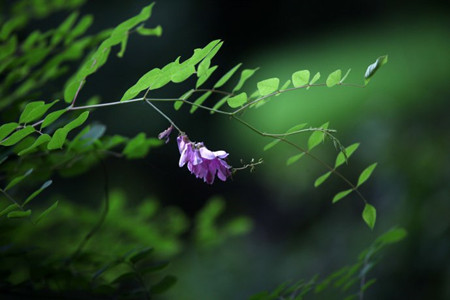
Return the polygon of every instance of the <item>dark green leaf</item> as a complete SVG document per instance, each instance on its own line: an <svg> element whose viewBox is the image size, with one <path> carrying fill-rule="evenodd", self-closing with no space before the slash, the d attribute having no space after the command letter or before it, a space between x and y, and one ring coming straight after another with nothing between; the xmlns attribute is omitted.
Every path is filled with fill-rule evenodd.
<svg viewBox="0 0 450 300"><path fill-rule="evenodd" d="M296 87L300 87L308 84L310 76L310 71L308 70L300 70L302 71L298 71L292 74L292 82L295 88Z"/></svg>
<svg viewBox="0 0 450 300"><path fill-rule="evenodd" d="M30 126L26 126L26 127L15 132L6 139L1 142L0 141L0 145L6 146L10 146L14 145L19 142L27 136L34 132L36 132L35 131L34 127Z"/></svg>
<svg viewBox="0 0 450 300"><path fill-rule="evenodd" d="M175 277L171 275L167 275L169 276L165 276L160 282L156 284L151 287L150 292L153 294L158 294L162 293L166 291L175 284L177 280L176 277Z"/></svg>
<svg viewBox="0 0 450 300"><path fill-rule="evenodd" d="M332 203L336 203L337 202L348 195L349 194L354 190L352 189L347 189L349 190L345 190L340 192L335 195L332 201Z"/></svg>
<svg viewBox="0 0 450 300"><path fill-rule="evenodd" d="M149 256L154 250L154 249L150 247L142 250L130 257L129 260L134 264L135 264L149 257Z"/></svg>
<svg viewBox="0 0 450 300"><path fill-rule="evenodd" d="M247 102L247 94L244 92L232 97L230 97L226 100L228 104L231 108L235 108L239 107L243 105Z"/></svg>
<svg viewBox="0 0 450 300"><path fill-rule="evenodd" d="M49 180L45 182L39 189L34 192L24 201L23 206L27 205L27 204L37 196L45 189L52 184L52 180Z"/></svg>
<svg viewBox="0 0 450 300"><path fill-rule="evenodd" d="M393 228L381 236L377 238L376 243L380 243L384 245L395 243L402 240L406 237L407 233L405 229L401 228Z"/></svg>
<svg viewBox="0 0 450 300"><path fill-rule="evenodd" d="M147 139L145 133L139 133L136 137L129 141L122 152L128 159L141 158L146 156L151 147L161 145L162 141L155 138L151 138Z"/></svg>
<svg viewBox="0 0 450 300"><path fill-rule="evenodd" d="M26 210L28 211L12 211L8 213L7 218L22 218L27 217L31 215L31 210Z"/></svg>
<svg viewBox="0 0 450 300"><path fill-rule="evenodd" d="M278 90L279 84L279 79L277 78L272 78L268 79L258 82L257 85L258 90L261 96L265 96L270 94Z"/></svg>
<svg viewBox="0 0 450 300"><path fill-rule="evenodd" d="M218 80L216 84L212 87L215 88L219 88L223 86L234 74L239 68L242 64L243 63L240 63L234 67L230 70Z"/></svg>
<svg viewBox="0 0 450 300"><path fill-rule="evenodd" d="M338 156L337 156L335 164L335 168L336 168L343 164L354 152L355 151L356 151L360 144L359 143L355 143L345 148L345 156L343 152L339 152Z"/></svg>
<svg viewBox="0 0 450 300"><path fill-rule="evenodd" d="M135 279L136 277L136 273L134 272L129 272L122 274L118 277L114 279L111 283L118 283L130 280L131 279Z"/></svg>
<svg viewBox="0 0 450 300"><path fill-rule="evenodd" d="M38 223L44 218L58 206L58 201L57 201L53 204L39 215L35 221L36 225Z"/></svg>
<svg viewBox="0 0 450 300"><path fill-rule="evenodd" d="M7 123L0 126L0 141L2 140L15 130L19 125L19 124L14 122L12 123Z"/></svg>
<svg viewBox="0 0 450 300"><path fill-rule="evenodd" d="M139 269L139 271L141 274L145 274L159 271L164 269L168 267L169 266L169 262L165 261L167 262L162 262L150 265L143 268Z"/></svg>
<svg viewBox="0 0 450 300"><path fill-rule="evenodd" d="M361 287L361 291L363 292L365 291L376 282L376 281L375 277L374 279L372 279L368 281Z"/></svg>
<svg viewBox="0 0 450 300"><path fill-rule="evenodd" d="M323 183L331 174L331 172L328 172L318 178L316 180L314 184L315 187L317 187Z"/></svg>
<svg viewBox="0 0 450 300"><path fill-rule="evenodd" d="M362 215L362 217L365 222L369 227L369 228L373 229L376 221L376 208L371 205L367 203L366 202Z"/></svg>
<svg viewBox="0 0 450 300"><path fill-rule="evenodd" d="M388 62L388 56L386 55L376 58L378 59L373 64L369 65L366 71L365 76L365 84L367 84L379 68Z"/></svg>
<svg viewBox="0 0 450 300"><path fill-rule="evenodd" d="M6 191L8 190L19 183L33 172L33 169L29 169L25 174L17 177L12 180L11 181L5 188L4 190Z"/></svg>
<svg viewBox="0 0 450 300"><path fill-rule="evenodd" d="M329 74L329 75L326 81L327 88L328 87L332 87L340 82L341 78L341 70L339 69Z"/></svg>
<svg viewBox="0 0 450 300"><path fill-rule="evenodd" d="M238 84L234 87L233 92L240 90L248 79L260 68L255 68L257 69L244 69L241 73L240 78Z"/></svg>
<svg viewBox="0 0 450 300"><path fill-rule="evenodd" d="M364 182L368 180L374 170L377 165L377 163L373 163L373 164L367 167L360 175L358 180L357 187L358 187L364 183Z"/></svg>
<svg viewBox="0 0 450 300"><path fill-rule="evenodd" d="M1 217L8 214L9 213L16 210L20 209L19 205L18 205L14 203L15 204L12 204L8 206L4 209L1 211L0 212L0 217Z"/></svg>

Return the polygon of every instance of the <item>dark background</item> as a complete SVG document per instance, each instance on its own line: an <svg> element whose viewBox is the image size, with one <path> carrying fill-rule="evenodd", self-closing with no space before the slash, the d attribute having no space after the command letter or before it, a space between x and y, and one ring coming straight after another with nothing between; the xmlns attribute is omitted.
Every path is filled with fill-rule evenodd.
<svg viewBox="0 0 450 300"><path fill-rule="evenodd" d="M354 181L363 168L375 161L379 164L372 178L363 188L363 193L378 209L378 224L373 232L366 228L360 217L363 205L357 197L351 196L335 205L330 205L333 195L346 187L335 177L318 189L313 188L314 179L326 171L308 159L287 168L284 160L295 153L283 147L266 152L261 151L267 141L228 119L200 112L190 116L187 107L176 113L170 105L159 105L193 140L202 141L212 150L224 149L230 153L230 164L240 166L240 159L263 158L265 163L252 174L246 171L237 173L231 181L208 186L177 166L178 152L174 142L154 150L144 161L128 161L111 158L107 162L113 186L123 190L131 204L148 195L158 198L165 205L178 205L191 217L212 196L221 195L226 199L229 214L246 214L254 219L255 227L249 236L231 241L209 253L190 249L176 258L171 271L181 279L167 299L243 299L254 293L275 287L286 280L308 278L317 273L325 274L354 261L358 253L380 234L394 226L404 227L408 232L407 240L389 250L374 272L377 282L367 293L366 299L446 299L450 298L449 173L450 127L448 77L450 73L449 11L443 1L198 1L162 0L155 5L148 27L163 25L163 36L157 39L131 35L125 57L120 59L113 55L105 66L89 79L80 96L80 103L97 93L106 102L119 100L128 87L151 68L163 66L181 55L183 59L189 57L194 48L202 47L215 38L226 42L213 62L221 67L218 76L241 61L246 68L262 67L247 86L248 92L253 92L256 81L271 77L286 79L295 71L305 69L326 74L338 68L353 68L348 82L360 83L366 67L381 55L388 54L390 61L375 77L366 89L349 88L313 90L286 95L244 116L247 120L262 130L281 132L295 124L307 122L314 127L329 121L345 145L360 141L361 146L348 167L342 170ZM141 103L96 111L94 116L107 126L107 133L132 136L143 130L152 137L167 127L165 120L147 106ZM113 26L138 12L148 1L89 1L81 11L96 17L91 33ZM60 178L60 192L90 203L101 193L95 180L102 171L94 168L90 173L74 179L66 186ZM154 96L178 97L187 89L184 85L171 85ZM331 163L336 155L330 142L316 152ZM53 26L62 20L56 17L44 22L43 26Z"/></svg>

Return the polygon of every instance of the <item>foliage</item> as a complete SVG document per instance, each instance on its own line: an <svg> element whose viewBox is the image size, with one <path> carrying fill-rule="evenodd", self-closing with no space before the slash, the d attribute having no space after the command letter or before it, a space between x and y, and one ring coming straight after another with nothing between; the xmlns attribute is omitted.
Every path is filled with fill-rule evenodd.
<svg viewBox="0 0 450 300"><path fill-rule="evenodd" d="M2 173L0 219L5 238L1 249L1 270L4 274L0 289L16 294L39 292L66 296L73 291L102 296L115 295L138 298L146 297L163 292L177 281L171 274L154 280L153 273L165 268L168 264L159 260L172 257L183 249L182 235L189 231L187 218L179 209L167 207L159 209L156 201L144 201L130 213L125 204L125 196L110 191L104 160L111 156L138 159L146 157L151 149L162 146L163 142L142 132L133 137L106 134L106 126L91 120L91 111L102 107L143 102L155 109L181 136L185 134L168 116L154 105L158 102L173 102L175 111L179 111L183 105L189 105L191 115L200 109L229 118L259 135L273 140L263 148L268 150L283 142L297 152L288 158L286 164L292 165L306 155L317 162L328 171L314 182L316 187L324 183L332 173L348 184L348 189L335 195L331 202L335 203L354 191L364 202L363 219L372 230L376 221L376 209L365 198L358 188L369 179L376 166L376 162L363 170L355 185L336 169L344 164L358 147L358 143L344 147L326 122L317 128L301 122L283 133L267 133L249 124L243 117L245 111L258 108L281 94L302 89L351 85L344 82L350 70L342 77L341 70L337 70L328 75L325 83L319 83L320 72L310 78L310 70L301 70L293 73L290 79L280 86L280 78L272 77L258 82L253 93L243 91L245 83L258 69L244 69L238 72L242 65L238 64L226 72L208 88L203 87L219 67L210 65L224 42L216 39L201 48L195 49L190 57L184 60L179 57L162 67L149 70L127 89L119 101L102 103L98 98L89 99L81 105L80 92L94 74L107 62L113 48L120 47L117 56L124 57L128 40L135 34L147 36L161 36L162 27L146 28L146 23L152 14L153 4L146 6L135 16L110 29L89 35L84 35L94 20L90 15L80 17L78 11L72 12L57 28L42 32L36 30L24 36L23 31L34 19L44 17L61 10L72 10L79 7L83 1L61 1L53 0L44 5L39 1L18 1L9 6L13 16L7 20L1 19L0 89L2 116L6 120L0 127L0 168ZM55 176L70 177L84 173L99 164L104 170L105 191L103 209L98 213L58 198L45 207L33 200L50 189ZM224 243L230 237L247 233L252 227L251 219L239 216L217 226L217 218L224 211L225 201L214 197L197 216L192 230L195 242L203 248ZM338 151L335 166L329 166L311 151L329 139ZM195 86L177 98L158 98L153 93L171 83L178 84L184 82ZM224 151L210 151L201 143L193 143L190 170L195 167L196 151L208 151L224 159L229 155ZM364 87L380 67L387 62L387 56L382 56L366 70ZM248 168L252 170L263 161L254 159L249 163L232 169L233 173ZM114 243L114 235L125 236L129 239L126 244ZM296 139L300 135L309 135L306 146L300 145ZM51 234L58 243L54 245L43 236ZM52 89L53 83L65 82L62 89ZM230 86L230 80L239 76L237 84ZM211 159L209 166L225 161ZM59 251L41 250L50 245ZM95 234L96 243L91 242ZM15 237L8 241L8 235Z"/></svg>

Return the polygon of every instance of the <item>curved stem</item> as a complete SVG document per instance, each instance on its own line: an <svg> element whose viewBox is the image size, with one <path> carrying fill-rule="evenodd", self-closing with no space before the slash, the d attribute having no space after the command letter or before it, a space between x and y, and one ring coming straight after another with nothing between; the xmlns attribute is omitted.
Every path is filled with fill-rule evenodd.
<svg viewBox="0 0 450 300"><path fill-rule="evenodd" d="M180 134L182 133L182 132L178 126L165 114L159 109L150 101L146 99L145 101L162 116L176 129L177 129Z"/></svg>
<svg viewBox="0 0 450 300"><path fill-rule="evenodd" d="M367 203L367 201L363 195L359 191L356 186L352 183L343 175L338 171L305 149L288 140L281 136L269 134L262 132L250 124L236 116L232 115L233 118L247 127L256 133L262 136L277 139L285 143L290 145L300 151L304 153L322 165L331 172L338 176L352 188L365 203Z"/></svg>

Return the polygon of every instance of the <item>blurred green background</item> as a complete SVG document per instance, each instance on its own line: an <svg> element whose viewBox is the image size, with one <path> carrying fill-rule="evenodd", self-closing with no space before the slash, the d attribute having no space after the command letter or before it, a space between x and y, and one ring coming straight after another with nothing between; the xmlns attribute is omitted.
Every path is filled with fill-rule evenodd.
<svg viewBox="0 0 450 300"><path fill-rule="evenodd" d="M264 158L264 162L254 173L238 172L231 181L208 186L178 167L178 150L173 142L155 150L143 161L128 161L112 158L106 161L112 186L126 194L127 205L139 206L146 197L156 198L164 207L175 206L191 220L212 196L221 196L226 204L225 220L237 215L246 215L253 219L253 229L247 236L231 238L203 247L185 237L183 247L177 248L176 242L165 244L157 238L147 240L156 250L160 245L173 256L170 271L180 279L165 299L245 299L257 292L273 288L288 280L307 279L318 273L325 275L349 263L380 234L397 224L408 231L407 239L387 251L372 274L378 281L366 292L366 299L450 299L450 193L448 185L450 177L450 94L448 86L450 75L450 18L445 3L438 1L352 1L336 2L278 1L274 2L248 1L165 0L156 3L150 25L162 24L164 32L162 38L131 37L124 59L112 55L107 65L89 80L80 96L84 99L100 94L103 101L116 101L143 74L152 68L163 66L180 55L186 59L194 48L201 47L217 37L226 41L214 62L220 66L220 75L241 61L246 68L261 67L246 87L248 93L253 92L256 82L271 77L279 77L283 83L296 71L304 69L322 73L322 80L335 69L352 70L346 82L361 84L366 67L380 55L389 54L389 61L365 88L346 87L314 88L284 94L261 107L247 112L243 118L265 132L283 132L294 125L306 122L314 127L329 121L344 146L360 141L362 145L343 169L344 174L354 181L366 166L376 161L378 166L370 181L363 186L362 192L378 210L377 225L372 233L363 223L360 216L364 204L355 196L349 196L337 204L331 205L333 195L347 187L335 177L315 190L313 181L327 170L305 157L291 166L286 166L286 159L295 153L286 146L278 146L266 152L261 149L269 141L227 118L200 112L190 116L187 107L176 113L170 105L159 105L194 140L203 141L210 149L230 151L229 162L236 167L243 160ZM107 126L107 133L133 135L143 130L153 137L167 127L165 121L143 103L97 110L92 116ZM93 31L112 26L138 12L148 1L90 1L81 10L95 15ZM72 200L81 199L83 203L98 203L101 192L97 181L99 169L93 170L68 182L61 178L55 179L54 191ZM314 152L331 164L337 154L331 142L327 142ZM187 87L173 85L159 92L158 96L180 96ZM51 27L65 16L44 21L41 25ZM129 237L116 236L117 244L126 244ZM145 237L145 222L138 225Z"/></svg>

